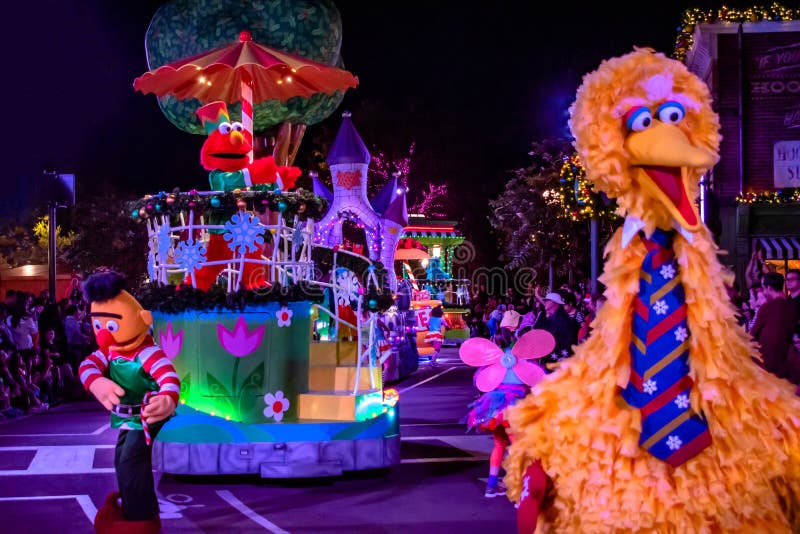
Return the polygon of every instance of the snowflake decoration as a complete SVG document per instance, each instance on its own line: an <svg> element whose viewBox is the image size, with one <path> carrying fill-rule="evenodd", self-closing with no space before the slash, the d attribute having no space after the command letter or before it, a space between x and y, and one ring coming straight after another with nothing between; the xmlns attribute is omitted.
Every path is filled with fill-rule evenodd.
<svg viewBox="0 0 800 534"><path fill-rule="evenodd" d="M567 357L569 353L567 349L562 349L561 352L561 359L563 359Z"/></svg>
<svg viewBox="0 0 800 534"><path fill-rule="evenodd" d="M274 417L275 422L281 422L283 418L283 414L290 408L290 401L284 397L284 394L280 389L274 393L276 394L268 393L264 395L264 399L266 406L262 413L267 417Z"/></svg>
<svg viewBox="0 0 800 534"><path fill-rule="evenodd" d="M653 308L657 315L665 315L669 309L669 308L667 304L664 300L658 300L653 306Z"/></svg>
<svg viewBox="0 0 800 534"><path fill-rule="evenodd" d="M190 239L179 244L175 251L175 261L181 268L191 272L202 266L206 260L206 248L200 243Z"/></svg>
<svg viewBox="0 0 800 534"><path fill-rule="evenodd" d="M646 381L643 385L643 389L645 393L651 395L657 391L657 382L651 379Z"/></svg>
<svg viewBox="0 0 800 534"><path fill-rule="evenodd" d="M233 251L243 255L249 252L254 252L258 249L258 245L262 245L264 241L263 235L265 228L261 225L256 217L248 213L236 213L232 217L225 225L224 239L229 242L228 247Z"/></svg>
<svg viewBox="0 0 800 534"><path fill-rule="evenodd" d="M359 279L353 272L347 269L342 268L337 270L336 276L337 294L337 304L341 306L346 306L357 300L359 295L359 289L361 286Z"/></svg>
<svg viewBox="0 0 800 534"><path fill-rule="evenodd" d="M158 233L158 259L160 264L164 264L168 263L169 253L172 247L171 236L171 229L169 222L165 221L165 224L159 226Z"/></svg>
<svg viewBox="0 0 800 534"><path fill-rule="evenodd" d="M682 327L678 327L674 332L676 340L681 343L685 341L689 336L688 330L686 328Z"/></svg>
<svg viewBox="0 0 800 534"><path fill-rule="evenodd" d="M282 306L276 315L277 319L277 327L287 327L291 325L291 319L293 312L285 306Z"/></svg>
<svg viewBox="0 0 800 534"><path fill-rule="evenodd" d="M676 272L674 266L671 264L666 264L661 267L659 272L662 277L666 280L670 280L675 276Z"/></svg>
<svg viewBox="0 0 800 534"><path fill-rule="evenodd" d="M684 394L680 394L682 395L677 396L674 402L680 409L684 409L688 408L690 403L688 395Z"/></svg>
<svg viewBox="0 0 800 534"><path fill-rule="evenodd" d="M670 435L668 438L666 443L670 450L674 451L679 449L683 444L682 440L678 436L674 435Z"/></svg>

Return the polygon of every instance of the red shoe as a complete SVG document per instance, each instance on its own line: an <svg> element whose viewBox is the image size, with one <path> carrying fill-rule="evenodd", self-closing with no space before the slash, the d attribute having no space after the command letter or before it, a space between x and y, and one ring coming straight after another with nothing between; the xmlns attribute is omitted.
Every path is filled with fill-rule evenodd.
<svg viewBox="0 0 800 534"><path fill-rule="evenodd" d="M112 534L158 534L161 529L161 523L159 517L151 520L137 521L118 521L114 523L113 528L110 532Z"/></svg>
<svg viewBox="0 0 800 534"><path fill-rule="evenodd" d="M125 520L118 502L120 496L120 492L113 492L108 495L104 504L98 511L94 521L94 526L96 534L111 534L114 532L113 528L116 522Z"/></svg>

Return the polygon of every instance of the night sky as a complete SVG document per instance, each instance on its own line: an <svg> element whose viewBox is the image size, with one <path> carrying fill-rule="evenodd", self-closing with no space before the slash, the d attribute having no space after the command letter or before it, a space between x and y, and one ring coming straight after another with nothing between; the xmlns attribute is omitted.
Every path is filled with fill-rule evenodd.
<svg viewBox="0 0 800 534"><path fill-rule="evenodd" d="M368 104L382 108L389 140L416 141L418 152L436 157L434 181L446 181L465 198L454 215L467 221L465 229L476 233L487 227L485 201L499 192L508 170L525 165L528 146L534 140L568 135L565 116L583 74L596 68L602 59L630 51L633 46L648 46L670 54L684 8L718 5L710 2L648 2L638 9L618 7L609 2L550 2L547 7L519 6L530 2L373 1L336 1L343 19L342 55L346 68L358 76L361 84L348 92L341 107L325 122L309 127L302 150L306 150L314 136L334 133L344 109L354 110L354 124L359 125L358 111ZM183 133L166 120L158 108L155 97L134 92L131 82L147 69L143 36L160 0L32 0L4 5L2 94L8 123L4 126L6 199L26 197L29 180L46 164L78 176L78 198L105 180L137 194L192 185L201 188L208 182L197 158L203 138ZM385 143L386 139L365 139L367 145Z"/></svg>

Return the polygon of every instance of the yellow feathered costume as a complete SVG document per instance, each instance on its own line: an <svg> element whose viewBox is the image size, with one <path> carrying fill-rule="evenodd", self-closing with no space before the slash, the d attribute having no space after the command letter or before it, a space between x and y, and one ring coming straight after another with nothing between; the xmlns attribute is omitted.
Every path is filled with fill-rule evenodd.
<svg viewBox="0 0 800 534"><path fill-rule="evenodd" d="M759 354L747 333L738 325L725 286L733 277L717 260L718 250L704 225L680 202L696 198L699 177L718 160L719 124L706 86L681 63L643 48L605 62L585 77L571 111L570 124L579 155L595 188L618 200L620 214L640 223L623 247L623 227L617 231L607 246L603 281L608 299L593 324L592 335L527 397L508 410L508 415L515 438L505 465L509 497L519 502L524 472L537 459L552 483L539 516L537 532L726 533L777 533L800 532L797 510L800 493L800 403L791 384L764 371L753 361ZM685 291L690 340L691 408L706 416L712 444L676 469L640 448L641 415L620 401L620 390L628 385L631 368L631 327L645 247L636 229L649 236L656 228L681 230L673 245ZM625 116L635 106L656 110L666 100L682 103L686 117L674 124L654 112L651 127L626 127ZM676 184L665 184L647 174L649 168L680 168Z"/></svg>

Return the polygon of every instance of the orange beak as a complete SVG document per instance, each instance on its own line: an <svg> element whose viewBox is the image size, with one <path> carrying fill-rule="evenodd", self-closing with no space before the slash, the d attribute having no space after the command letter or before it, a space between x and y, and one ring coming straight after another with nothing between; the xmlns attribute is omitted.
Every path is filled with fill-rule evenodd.
<svg viewBox="0 0 800 534"><path fill-rule="evenodd" d="M703 226L692 199L688 197L686 182L689 170L694 169L699 177L717 162L718 155L692 145L684 133L675 125L654 121L653 125L646 130L629 133L624 146L628 150L630 163L635 167L634 177L648 194L663 204L683 228L690 231L697 231Z"/></svg>

